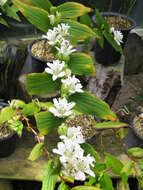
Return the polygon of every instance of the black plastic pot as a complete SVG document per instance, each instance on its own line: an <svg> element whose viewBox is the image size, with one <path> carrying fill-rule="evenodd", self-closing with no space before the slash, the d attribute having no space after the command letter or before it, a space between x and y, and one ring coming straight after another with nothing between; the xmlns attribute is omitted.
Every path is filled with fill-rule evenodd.
<svg viewBox="0 0 143 190"><path fill-rule="evenodd" d="M6 137L0 138L0 158L2 158L10 156L14 151L16 147L16 143L17 135L14 133L11 134ZM1 109L9 104L1 102L0 103L0 109Z"/></svg>
<svg viewBox="0 0 143 190"><path fill-rule="evenodd" d="M16 138L17 138L16 134L12 134L10 135L5 138L0 139L0 158L8 157L9 156L15 151L16 145Z"/></svg>
<svg viewBox="0 0 143 190"><path fill-rule="evenodd" d="M37 57L32 54L31 49L34 43L38 42L40 40L42 39L39 39L39 40L35 40L30 43L27 48L28 52L28 55L24 65L22 69L21 74L34 73L34 72L36 73L40 73L44 71L46 66L46 61L43 60Z"/></svg>
<svg viewBox="0 0 143 190"><path fill-rule="evenodd" d="M103 64L105 66L106 66L110 65L115 64L120 60L121 54L115 50L105 38L104 39L104 46L102 49L100 46L96 41L95 48L95 59L96 59L98 63ZM103 11L102 16L119 16L125 19L129 19L127 20L130 21L131 25L131 27L126 29L120 29L120 31L121 31L123 35L123 39L122 48L124 48L126 42L128 37L128 35L133 28L135 28L136 24L134 20L132 18L128 17L125 15L117 13L111 12L104 12ZM96 26L96 24L95 17L93 17L93 21Z"/></svg>

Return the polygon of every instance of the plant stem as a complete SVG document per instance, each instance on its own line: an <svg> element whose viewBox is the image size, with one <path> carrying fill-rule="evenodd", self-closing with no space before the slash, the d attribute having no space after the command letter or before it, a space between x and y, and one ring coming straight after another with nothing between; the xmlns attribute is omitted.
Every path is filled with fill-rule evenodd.
<svg viewBox="0 0 143 190"><path fill-rule="evenodd" d="M110 2L108 10L110 12L112 9L112 4L113 4L112 0L110 0Z"/></svg>
<svg viewBox="0 0 143 190"><path fill-rule="evenodd" d="M38 143L43 143L43 142L40 137L38 133L32 128L30 122L29 124L29 119L24 116L23 115L23 120L26 122L27 126L27 127L29 130L29 131L33 133ZM46 156L47 156L48 160L50 160L50 154L47 149L45 145L43 145L43 149Z"/></svg>

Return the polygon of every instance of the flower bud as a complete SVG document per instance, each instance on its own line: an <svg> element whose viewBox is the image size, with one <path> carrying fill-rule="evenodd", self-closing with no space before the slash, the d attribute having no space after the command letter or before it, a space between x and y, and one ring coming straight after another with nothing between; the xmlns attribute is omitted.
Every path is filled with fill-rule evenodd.
<svg viewBox="0 0 143 190"><path fill-rule="evenodd" d="M60 125L58 129L58 132L59 136L63 135L67 135L67 129L68 129L66 125L64 123Z"/></svg>
<svg viewBox="0 0 143 190"><path fill-rule="evenodd" d="M51 26L52 25L54 25L56 20L55 15L50 15L48 16L49 18Z"/></svg>

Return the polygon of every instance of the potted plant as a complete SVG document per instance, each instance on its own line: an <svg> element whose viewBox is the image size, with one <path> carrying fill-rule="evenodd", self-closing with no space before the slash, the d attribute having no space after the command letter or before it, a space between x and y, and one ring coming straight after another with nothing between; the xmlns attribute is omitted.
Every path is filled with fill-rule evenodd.
<svg viewBox="0 0 143 190"><path fill-rule="evenodd" d="M40 157L44 153L47 157L48 162L46 166L43 181L42 190L68 189L77 190L93 189L94 190L106 190L107 188L113 190L113 187L111 179L107 172L111 171L121 176L124 187L126 187L129 174L135 174L140 182L141 177L138 173L140 170L133 169L137 164L133 158L136 151L132 150L128 151L124 145L123 140L123 131L119 131L128 125L119 121L115 113L113 113L108 104L103 101L92 94L84 90L80 80L76 77L84 75L95 75L94 61L90 55L83 53L77 51L71 44L74 40L74 38L67 38L70 33L72 37L78 38L76 40L86 39L88 35L97 36L97 32L93 32L86 27L72 20L66 20L66 33L62 31L65 29L65 22L64 18L60 24L60 36L56 39L59 44L52 43L52 39L48 40L48 42L54 50L54 60L48 62L44 72L40 73L31 73L27 75L27 89L31 95L47 94L54 92L59 91L59 98L53 98L52 102L41 102L37 99L29 103L25 103L17 100L9 107L14 106L17 114L26 125L29 131L33 133L37 141L37 142L29 156L29 160L34 161ZM125 149L125 151L130 159L126 164L123 163L113 155L106 153L104 161L101 161L101 157L92 145L87 140L93 136L98 131L104 130L105 129L113 129L115 135L119 139L121 144ZM26 3L21 3L20 0L14 0L14 2L28 18L32 14L30 21L47 31L46 39L50 33L55 33L57 31L58 25L47 30L47 20L43 23L45 11L40 10L34 6L27 5ZM55 133L54 129L58 131L60 141L50 154L44 142L44 140L51 131ZM62 12L63 15L73 15L73 11L78 14L81 6L76 6L71 3ZM53 8L48 0L38 3L40 1L31 0L28 2L33 2L46 9ZM37 130L30 123L29 116L35 116ZM42 24L41 26L37 24L37 19L40 18L38 23ZM12 112L11 116L12 118L16 112ZM93 118L98 117L98 122ZM59 9L63 9L62 5ZM64 45L68 45L67 49ZM82 35L77 35L77 33Z"/></svg>
<svg viewBox="0 0 143 190"><path fill-rule="evenodd" d="M95 23L97 28L95 29L101 34L102 42L102 43L97 40L96 44L95 45L95 57L97 61L98 62L106 66L107 65L116 64L119 60L121 56L123 53L122 49L124 48L129 33L136 25L134 20L127 16L122 14L110 12L105 12L101 14L97 11L96 10L96 15L97 16L93 17L94 23ZM102 25L101 23L102 21Z"/></svg>
<svg viewBox="0 0 143 190"><path fill-rule="evenodd" d="M89 36L96 36L96 34L90 28L85 25L81 24L73 19L74 18L75 19L80 16L91 11L91 9L79 3L71 2L67 2L55 7L50 3L52 2L45 3L45 7L39 3L34 3L34 2L29 5L16 0L17 1L13 1L15 4L26 18L35 26L43 32L48 34L47 35L43 35L42 39L35 40L31 43L28 46L28 55L31 59L31 67L29 66L30 70L26 72L40 72L44 71L47 62L52 60L55 59L55 53L56 49L52 47L51 49L51 44L49 43L48 42L55 43L55 47L59 47L60 45L58 42L56 45L56 40L52 42L52 38L55 40L53 35L55 35L55 38L59 38L60 36L58 34L61 27L61 31L65 26L65 31L62 32L66 32L66 26L69 25L69 33L67 37L68 38L72 39L70 42L70 47L71 45L75 46L76 44L77 38L77 34L81 35L80 36L80 40L82 40ZM36 19L33 18L33 15L29 15L27 11L30 11L30 7L34 15L36 13L39 17ZM52 30L47 33L48 29L53 29L54 27L58 29L52 33ZM22 73L25 73L25 71L28 66L29 65L24 65L24 67ZM41 16L40 16L43 11L45 15L42 16L43 20L41 20ZM68 9L69 6L71 10L66 10ZM47 14L49 14L48 18ZM73 29L74 26L74 31Z"/></svg>
<svg viewBox="0 0 143 190"><path fill-rule="evenodd" d="M14 151L16 147L16 143L17 135L21 136L22 134L23 125L21 121L19 120L19 116L16 116L16 114L14 114L15 111L13 107L12 106L13 103L12 102L10 108L8 103L0 102L0 137L0 158L7 157L11 155ZM13 117L10 116L14 115L13 116Z"/></svg>

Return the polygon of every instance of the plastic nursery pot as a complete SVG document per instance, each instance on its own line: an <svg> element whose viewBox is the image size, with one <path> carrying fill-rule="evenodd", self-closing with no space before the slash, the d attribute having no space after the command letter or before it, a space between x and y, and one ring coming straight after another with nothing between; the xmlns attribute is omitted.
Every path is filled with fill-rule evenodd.
<svg viewBox="0 0 143 190"><path fill-rule="evenodd" d="M105 38L104 39L104 46L102 49L100 46L96 41L95 48L95 58L97 62L105 66L109 66L110 65L115 64L120 60L121 56L121 54L115 50ZM135 28L136 24L134 20L131 18L125 15L117 13L111 12L104 12L103 11L102 16L106 17L121 17L123 19L128 20L126 21L130 22L131 26L125 29L120 28L119 30L121 31L123 35L123 40L122 47L123 49L125 45L128 37L128 35L133 28ZM92 17L93 22L95 25L96 27L96 22L95 17Z"/></svg>
<svg viewBox="0 0 143 190"><path fill-rule="evenodd" d="M39 58L34 55L33 54L31 51L33 45L38 42L42 40L43 39L38 39L40 40L35 40L30 43L27 48L28 54L27 58L21 72L21 74L34 73L40 73L44 71L46 66L46 62L48 61L43 61L45 60Z"/></svg>
<svg viewBox="0 0 143 190"><path fill-rule="evenodd" d="M14 133L12 133L4 137L0 137L0 158L8 157L9 156L15 151L16 145L16 141L17 135ZM1 102L0 103L0 109L1 109L6 106L8 105L8 104Z"/></svg>

